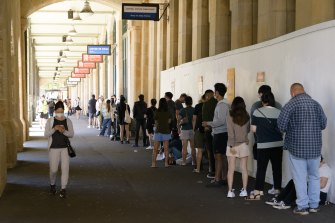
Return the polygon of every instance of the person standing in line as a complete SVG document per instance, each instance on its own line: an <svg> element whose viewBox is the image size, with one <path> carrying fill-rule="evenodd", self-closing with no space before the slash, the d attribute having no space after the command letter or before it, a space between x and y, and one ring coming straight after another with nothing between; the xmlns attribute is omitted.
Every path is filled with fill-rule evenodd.
<svg viewBox="0 0 335 223"><path fill-rule="evenodd" d="M195 168L196 162L196 152L194 146L194 134L192 120L193 120L194 108L192 107L193 101L192 97L188 96L186 96L185 101L186 107L181 109L179 115L178 119L179 121L178 125L181 126L180 138L182 141L183 146L182 149L182 166L185 166L186 164L187 151L188 143L189 143L191 148L192 164Z"/></svg>
<svg viewBox="0 0 335 223"><path fill-rule="evenodd" d="M177 128L177 124L176 115L175 117L176 113L176 107L175 102L171 99L173 98L173 94L170 92L166 92L165 94L165 98L167 102L169 111L171 115L172 119L170 123L170 130Z"/></svg>
<svg viewBox="0 0 335 223"><path fill-rule="evenodd" d="M106 105L104 100L104 96L101 95L97 101L96 104L96 128L100 130L102 128L102 124L103 120L102 111L103 107L107 106Z"/></svg>
<svg viewBox="0 0 335 223"><path fill-rule="evenodd" d="M147 121L146 129L149 141L149 145L146 149L148 150L153 149L153 145L154 123L155 125L154 116L155 111L156 113L157 108L155 107L157 103L157 100L153 98L152 100L151 98L151 107L148 108L146 113Z"/></svg>
<svg viewBox="0 0 335 223"><path fill-rule="evenodd" d="M111 101L109 100L106 101L106 106L102 107L101 114L103 117L102 129L101 130L99 136L104 136L105 134L106 128L107 130L107 137L110 137L111 133L111 123L113 112L111 105Z"/></svg>
<svg viewBox="0 0 335 223"><path fill-rule="evenodd" d="M179 123L179 116L180 110L184 108L183 103L185 103L185 100L187 96L185 93L182 93L179 98L179 100L178 98L175 102L176 115L177 123Z"/></svg>
<svg viewBox="0 0 335 223"><path fill-rule="evenodd" d="M159 147L162 141L163 143L165 159L165 167L169 167L168 159L169 155L169 141L171 137L170 123L172 119L172 115L169 111L167 100L165 98L161 98L159 101L159 106L157 110L154 115L155 124L154 135L154 147L152 155L152 163L151 167L156 168L156 161Z"/></svg>
<svg viewBox="0 0 335 223"><path fill-rule="evenodd" d="M260 100L261 98L261 97L264 93L271 92L272 92L271 87L268 85L263 85L259 87L258 92L258 96ZM256 109L263 107L261 100L257 101L251 106L250 112L251 118L251 119L253 118L252 115ZM256 134L252 134L254 135L253 154L254 160L257 160L257 139ZM273 186L272 188L268 190L268 194L275 195L279 192L275 190ZM275 108L281 110L282 106L281 104L276 101L275 104ZM261 193L259 194L264 195L264 192L262 191L259 192Z"/></svg>
<svg viewBox="0 0 335 223"><path fill-rule="evenodd" d="M193 116L193 121L192 121L194 132L194 148L197 148L196 163L196 169L193 170L193 172L198 173L200 173L201 169L202 155L203 157L204 148L205 144L204 135L204 128L202 125L202 107L205 100L205 96L204 94L201 98L200 102L195 106Z"/></svg>
<svg viewBox="0 0 335 223"><path fill-rule="evenodd" d="M95 96L96 95L92 94L91 98L88 102L88 111L89 115L88 124L88 128L94 127L93 126L94 122L95 124L96 109L96 105L97 99L96 101Z"/></svg>
<svg viewBox="0 0 335 223"><path fill-rule="evenodd" d="M67 147L67 141L74 136L74 132L72 123L70 119L65 118L64 113L64 105L61 101L56 103L55 108L55 117L49 118L46 124L44 135L46 137L48 137L49 157L50 173L50 194L55 195L57 191L56 188L56 179L58 170L59 162L61 162L61 184L60 197L65 199L66 195L66 187L68 182L69 174L69 157Z"/></svg>
<svg viewBox="0 0 335 223"><path fill-rule="evenodd" d="M116 124L117 126L116 115L116 107L115 100L116 100L114 96L112 96L110 102L111 100L111 108L112 112L111 121L112 135L111 133L110 139L111 141L116 140L117 133L117 129Z"/></svg>
<svg viewBox="0 0 335 223"><path fill-rule="evenodd" d="M146 118L147 108L147 104L144 100L144 95L142 94L141 93L138 97L139 99L140 100L134 103L133 112L133 116L136 121L136 128L135 143L132 147L136 147L140 146L138 144L140 128L141 128L143 136L143 146L144 148L147 144L146 139Z"/></svg>
<svg viewBox="0 0 335 223"><path fill-rule="evenodd" d="M215 156L215 178L206 186L211 187L217 187L222 186L227 184L227 178L228 164L226 154L228 136L227 129L227 117L229 113L230 107L224 100L224 97L227 91L226 86L222 83L217 83L214 85L215 91L215 96L218 102L215 108L214 116L213 121L203 121L203 126L206 127L210 126L212 128L214 136L213 137L213 148Z"/></svg>
<svg viewBox="0 0 335 223"><path fill-rule="evenodd" d="M126 139L125 143L128 144L130 143L129 139L130 135L129 126L130 123L128 123L125 121L125 117L126 109L128 112L130 116L130 108L128 104L126 104L126 98L123 96L120 97L120 102L117 106L118 120L118 122L120 126L120 143L123 144L124 140L124 132L126 132Z"/></svg>
<svg viewBox="0 0 335 223"><path fill-rule="evenodd" d="M246 199L249 200L260 200L261 192L264 188L266 172L269 161L271 161L274 186L277 195L280 193L282 181L282 158L283 152L282 148L283 144L283 139L282 134L278 128L277 123L277 119L279 115L280 110L274 107L275 105L275 100L274 96L271 92L267 92L262 95L261 99L263 106L262 108L256 109L252 115L251 128L252 132L256 133L257 141L257 165L256 180L254 189Z"/></svg>
<svg viewBox="0 0 335 223"><path fill-rule="evenodd" d="M209 171L206 177L211 179L215 178L215 161L213 147L213 141L212 130L211 126L204 127L205 134L204 132L205 146L208 155L209 165ZM203 104L202 111L202 121L205 122L209 122L213 121L215 108L218 102L215 98L214 96L214 92L210 89L209 89L205 91L206 100Z"/></svg>
<svg viewBox="0 0 335 223"><path fill-rule="evenodd" d="M240 197L244 197L248 196L247 191L248 178L247 165L249 153L249 145L248 134L250 131L250 116L246 110L246 106L244 101L242 97L235 97L232 103L230 112L227 118L228 138L228 145L226 154L228 159L228 173L227 177L228 183L228 192L227 197L231 198L235 197L233 186L234 172L235 170L236 158L240 158L240 170L242 174L242 180L243 186L239 194Z"/></svg>
<svg viewBox="0 0 335 223"><path fill-rule="evenodd" d="M303 85L299 83L295 83L291 85L290 92L292 98L289 101L282 109L277 121L279 129L285 133L284 149L287 149L289 153L289 162L291 172L295 186L297 198L296 202L297 206L293 211L295 214L306 215L309 213L314 213L319 211L319 203L320 179L318 170L321 153L322 141L322 131L326 128L327 122L327 118L320 104L314 100L307 94L305 92Z"/></svg>

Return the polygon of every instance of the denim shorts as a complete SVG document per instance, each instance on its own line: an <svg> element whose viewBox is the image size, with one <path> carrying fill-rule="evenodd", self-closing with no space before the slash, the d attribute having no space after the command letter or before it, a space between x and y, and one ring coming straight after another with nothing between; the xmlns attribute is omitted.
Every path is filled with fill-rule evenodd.
<svg viewBox="0 0 335 223"><path fill-rule="evenodd" d="M169 134L164 134L157 132L155 132L153 138L154 141L158 141L162 142L163 141L167 141L171 139L171 135Z"/></svg>

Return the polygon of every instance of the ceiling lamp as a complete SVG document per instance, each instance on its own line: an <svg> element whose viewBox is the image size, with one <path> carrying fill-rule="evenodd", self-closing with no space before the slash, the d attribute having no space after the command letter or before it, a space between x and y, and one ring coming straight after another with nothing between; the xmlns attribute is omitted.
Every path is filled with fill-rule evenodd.
<svg viewBox="0 0 335 223"><path fill-rule="evenodd" d="M82 18L86 18L93 15L94 13L91 8L89 2L86 0L84 4L84 6L80 13L80 17Z"/></svg>
<svg viewBox="0 0 335 223"><path fill-rule="evenodd" d="M66 39L65 43L66 42L68 44L72 44L73 42L72 38L70 37L72 36L67 36Z"/></svg>
<svg viewBox="0 0 335 223"><path fill-rule="evenodd" d="M67 46L61 51L65 52L69 52L70 50L68 46Z"/></svg>
<svg viewBox="0 0 335 223"><path fill-rule="evenodd" d="M74 12L72 20L74 21L78 21L82 20L80 17L78 12Z"/></svg>
<svg viewBox="0 0 335 223"><path fill-rule="evenodd" d="M77 33L77 32L74 26L72 24L72 27L68 32L69 35L76 35Z"/></svg>

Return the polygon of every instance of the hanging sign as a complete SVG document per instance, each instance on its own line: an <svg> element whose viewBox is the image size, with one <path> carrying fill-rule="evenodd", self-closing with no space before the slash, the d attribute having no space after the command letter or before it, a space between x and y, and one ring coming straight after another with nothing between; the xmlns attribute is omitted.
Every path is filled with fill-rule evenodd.
<svg viewBox="0 0 335 223"><path fill-rule="evenodd" d="M111 55L111 45L88 45L87 48L87 54L90 55Z"/></svg>
<svg viewBox="0 0 335 223"><path fill-rule="evenodd" d="M98 63L103 62L103 56L101 55L91 55L83 54L82 57L82 62L93 62Z"/></svg>
<svg viewBox="0 0 335 223"><path fill-rule="evenodd" d="M77 85L78 82L75 82L67 81L67 85Z"/></svg>
<svg viewBox="0 0 335 223"><path fill-rule="evenodd" d="M134 4L122 3L122 19L125 20L150 20L159 21L159 4Z"/></svg>
<svg viewBox="0 0 335 223"><path fill-rule="evenodd" d="M73 72L71 72L71 77L74 78L85 78L86 76L86 74L77 74Z"/></svg>
<svg viewBox="0 0 335 223"><path fill-rule="evenodd" d="M79 74L90 74L90 69L88 68L83 68L75 67L74 69L74 73Z"/></svg>
<svg viewBox="0 0 335 223"><path fill-rule="evenodd" d="M79 82L82 80L79 78L74 78L70 77L69 76L68 81L73 82Z"/></svg>
<svg viewBox="0 0 335 223"><path fill-rule="evenodd" d="M88 68L95 69L96 67L96 63L92 62L86 62L78 61L78 63L77 67L80 68Z"/></svg>

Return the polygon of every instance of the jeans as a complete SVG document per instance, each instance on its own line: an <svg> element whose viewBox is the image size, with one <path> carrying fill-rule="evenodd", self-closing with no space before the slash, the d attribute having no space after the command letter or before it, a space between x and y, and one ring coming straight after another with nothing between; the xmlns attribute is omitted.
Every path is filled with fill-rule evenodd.
<svg viewBox="0 0 335 223"><path fill-rule="evenodd" d="M281 189L282 177L282 156L283 152L282 147L275 147L277 148L258 149L257 154L257 165L256 182L255 189L258 190L263 191L264 187L266 172L269 160L270 162L271 160L272 170L273 174L274 188L279 190Z"/></svg>
<svg viewBox="0 0 335 223"><path fill-rule="evenodd" d="M143 139L143 146L146 146L146 119L136 119L136 130L135 141L135 145L138 145L139 135L140 128L142 129Z"/></svg>
<svg viewBox="0 0 335 223"><path fill-rule="evenodd" d="M300 158L296 157L289 153L290 170L294 181L296 192L297 198L296 203L299 209L316 208L319 206L320 196L320 182L319 171L318 171L320 163L320 157L313 159L308 159ZM306 183L308 179L308 184Z"/></svg>
<svg viewBox="0 0 335 223"><path fill-rule="evenodd" d="M111 119L103 119L101 132L100 133L101 136L105 136L104 135L107 128L107 135L110 136L111 134Z"/></svg>
<svg viewBox="0 0 335 223"><path fill-rule="evenodd" d="M180 150L179 150L175 147L169 147L169 153L172 153L174 157L175 160L182 158L182 154Z"/></svg>

